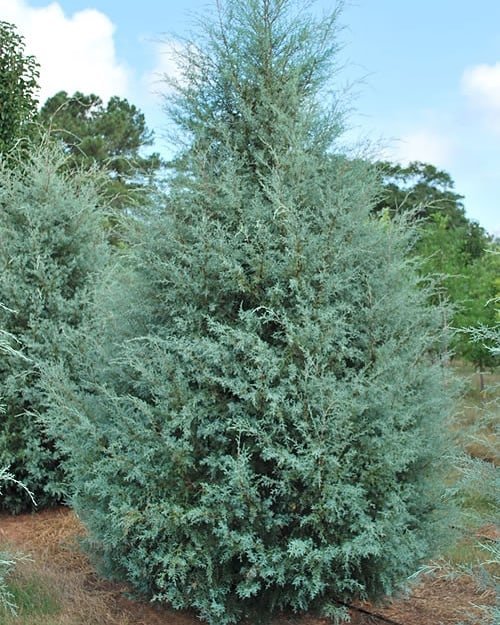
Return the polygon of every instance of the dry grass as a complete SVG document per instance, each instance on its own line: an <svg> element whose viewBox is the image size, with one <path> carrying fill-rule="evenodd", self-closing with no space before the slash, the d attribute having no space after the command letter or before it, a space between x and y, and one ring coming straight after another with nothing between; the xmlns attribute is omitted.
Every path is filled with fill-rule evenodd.
<svg viewBox="0 0 500 625"><path fill-rule="evenodd" d="M70 509L60 509L19 517L0 517L0 544L30 552L33 561L25 561L20 565L11 581L14 587L21 590L16 596L21 599L19 618L3 615L2 625L195 625L199 622L194 615L166 610L158 610L148 604L131 600L126 597L128 587L100 579L86 557L79 549L78 541L84 530ZM480 588L472 578L465 576L455 576L443 565L434 565L421 579L410 596L391 603L384 607L361 606L404 625L456 625L461 622L467 625L483 625L487 622L477 604L493 604L493 593ZM274 620L274 625L323 625L327 621L311 616L298 618L283 616ZM382 623L381 621L353 611L352 624ZM22 592L30 597L29 603L23 599Z"/></svg>
<svg viewBox="0 0 500 625"><path fill-rule="evenodd" d="M500 451L498 440L500 417L500 371L485 373L486 385L482 392L479 388L478 375L471 367L461 364L455 367L456 372L465 382L465 394L452 425L452 430L456 435L459 445L472 457L484 460L498 467L500 463Z"/></svg>
<svg viewBox="0 0 500 625"><path fill-rule="evenodd" d="M70 510L63 508L20 517L0 517L0 542L9 548L29 552L31 559L18 565L10 581L15 596L19 601L19 615L15 617L3 613L1 623L7 625L165 625L192 625L192 619L187 620L180 614L175 613L172 618L158 612L148 604L129 600L126 596L128 588L124 585L109 582L99 577L87 558L79 548L79 540L85 531L76 517ZM42 600L35 606L25 600L26 590Z"/></svg>
<svg viewBox="0 0 500 625"><path fill-rule="evenodd" d="M456 501L461 513L458 521L464 532L445 555L452 567L477 567L481 563L488 559L481 544L484 540L498 541L498 528L492 522L498 518L498 494L497 490L499 457L498 430L500 419L500 372L485 374L486 388L480 392L478 376L469 365L460 364L455 367L455 371L464 381L465 393L457 414L451 425L451 429L457 444L466 454L450 472L449 486L458 486Z"/></svg>

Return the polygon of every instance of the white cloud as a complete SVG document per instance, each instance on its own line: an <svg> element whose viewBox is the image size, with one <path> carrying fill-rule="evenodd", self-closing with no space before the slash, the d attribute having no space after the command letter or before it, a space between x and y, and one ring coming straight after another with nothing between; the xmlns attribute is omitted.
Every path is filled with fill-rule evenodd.
<svg viewBox="0 0 500 625"><path fill-rule="evenodd" d="M156 59L154 68L144 75L143 81L149 93L155 94L159 93L164 94L169 92L170 88L167 79L182 83L183 72L182 67L182 57L186 50L184 42L171 38L155 44L154 51Z"/></svg>
<svg viewBox="0 0 500 625"><path fill-rule="evenodd" d="M393 149L393 154L395 159L406 165L412 161L421 161L431 163L444 168L449 167L453 157L454 147L450 138L428 129L423 128L403 135Z"/></svg>
<svg viewBox="0 0 500 625"><path fill-rule="evenodd" d="M112 95L126 96L129 78L127 68L117 60L113 37L115 28L113 24L105 14L94 9L86 9L67 16L59 4L55 2L39 8L32 7L24 0L0 0L0 19L14 23L26 41L26 52L35 56L40 64L40 103L61 90L65 90L70 94L78 90L87 93L96 93L106 101Z"/></svg>
<svg viewBox="0 0 500 625"><path fill-rule="evenodd" d="M468 96L469 100L473 107L481 112L481 120L485 128L489 131L493 131L496 135L500 134L500 62L492 65L484 64L477 65L466 69L462 76L462 91Z"/></svg>
<svg viewBox="0 0 500 625"><path fill-rule="evenodd" d="M462 78L462 88L466 95L470 97L474 104L482 108L497 111L500 115L500 62L493 65L482 64L467 68L464 72Z"/></svg>

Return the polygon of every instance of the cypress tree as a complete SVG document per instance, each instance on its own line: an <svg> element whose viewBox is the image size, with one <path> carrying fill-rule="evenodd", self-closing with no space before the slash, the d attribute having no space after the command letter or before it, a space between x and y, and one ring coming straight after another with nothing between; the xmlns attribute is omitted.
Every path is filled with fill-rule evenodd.
<svg viewBox="0 0 500 625"><path fill-rule="evenodd" d="M57 362L64 363L70 377L76 372L72 369L73 356L69 340L83 320L95 276L106 260L106 248L103 240L102 215L97 194L88 174L70 176L61 172L67 158L60 151L43 144L24 151L21 159L16 162L13 155L9 162L0 162L0 303L0 327L17 339L21 357L12 350L5 353L0 362L0 392L4 409L0 422L0 467L8 466L13 474L32 491L39 506L53 504L61 500L63 493L60 460L53 441L47 437L39 420L46 409L45 393L40 385L40 372L44 367ZM4 486L0 509L16 513L32 507L32 500L25 489L12 480Z"/></svg>
<svg viewBox="0 0 500 625"><path fill-rule="evenodd" d="M53 382L55 407L52 426L62 433L74 489L73 504L90 530L91 544L102 565L156 601L193 608L212 625L234 623L246 616L264 617L284 608L340 616L339 601L391 594L434 548L439 492L433 483L442 451L440 429L449 402L441 359L444 342L441 310L426 305L428 295L406 253L411 236L403 222L386 222L371 215L378 193L376 173L363 159L347 158L338 146L343 121L337 107L324 107L337 52L337 14L315 21L290 0L228 0L201 43L188 46L183 60L184 76L169 109L187 143L175 163L166 210L151 211L136 227L140 235L122 273L127 302L116 286L101 302L94 326L105 339L93 342L81 366L85 387Z"/></svg>

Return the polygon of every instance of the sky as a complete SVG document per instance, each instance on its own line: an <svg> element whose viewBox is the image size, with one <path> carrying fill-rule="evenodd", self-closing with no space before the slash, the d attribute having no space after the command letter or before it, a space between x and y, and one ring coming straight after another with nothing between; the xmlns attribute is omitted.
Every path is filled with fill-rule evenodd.
<svg viewBox="0 0 500 625"><path fill-rule="evenodd" d="M335 78L340 90L351 84L348 141L372 141L382 156L403 163L418 160L429 162L449 172L454 180L456 191L463 195L467 216L477 221L491 233L500 236L500 0L354 0L346 4L341 21L339 64L342 68ZM168 121L162 109L161 95L166 89L160 76L177 72L171 53L193 29L198 17L214 15L215 1L195 0L0 0L0 19L14 23L25 38L27 52L35 55L41 65L40 102L58 91L96 93L106 100L113 95L125 97L145 113L148 126L156 133L156 149L166 153L165 131ZM320 14L333 8L335 0L316 0L312 9Z"/></svg>

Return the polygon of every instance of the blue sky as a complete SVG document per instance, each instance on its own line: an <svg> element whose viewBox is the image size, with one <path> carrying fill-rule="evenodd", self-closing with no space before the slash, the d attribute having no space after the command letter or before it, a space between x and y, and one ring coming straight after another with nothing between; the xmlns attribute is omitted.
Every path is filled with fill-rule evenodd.
<svg viewBox="0 0 500 625"><path fill-rule="evenodd" d="M500 233L500 0L418 0L357 0L346 5L342 20L345 27L340 37L344 45L340 58L344 68L338 78L340 86L356 81L349 139L369 139L381 144L390 158L401 161L424 160L446 169L455 180L457 192L464 195L467 214L493 233ZM14 22L25 36L28 49L38 57L42 67L42 100L60 89L98 92L104 99L114 94L128 98L145 112L149 126L156 131L159 149L165 149L161 138L166 121L157 92L164 88L158 81L161 72L176 72L167 52L175 45L176 37L186 35L192 27L194 14L213 12L212 3L201 0L134 0L0 0L0 19ZM332 9L333 0L316 0L315 11Z"/></svg>

